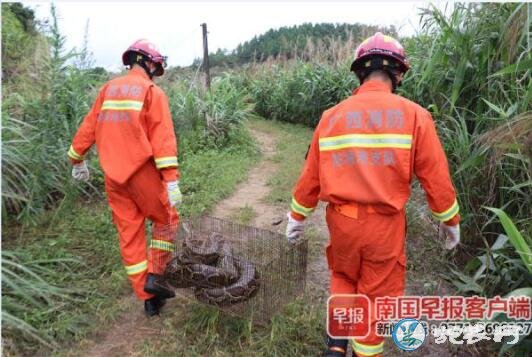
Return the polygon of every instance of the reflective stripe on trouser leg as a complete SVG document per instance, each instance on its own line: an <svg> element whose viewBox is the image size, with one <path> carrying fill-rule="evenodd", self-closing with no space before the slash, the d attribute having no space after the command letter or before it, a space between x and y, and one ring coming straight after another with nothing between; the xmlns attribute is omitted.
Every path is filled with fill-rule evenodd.
<svg viewBox="0 0 532 357"><path fill-rule="evenodd" d="M166 224L154 223L153 227L152 238L150 242L148 255L149 265L149 271L156 274L163 274L167 263L172 258L172 254L175 249L175 239L178 229L178 224L177 213L175 216L171 215L170 223ZM171 210L175 213L175 208Z"/></svg>
<svg viewBox="0 0 532 357"><path fill-rule="evenodd" d="M135 275L143 272L147 270L147 260L143 260L142 262L136 264L128 265L125 266L126 272L129 275Z"/></svg>
<svg viewBox="0 0 532 357"><path fill-rule="evenodd" d="M126 272L136 295L140 300L145 300L150 298L154 295L144 292L144 287L147 277L148 270L147 272L148 265L147 260L145 260L139 263L125 266Z"/></svg>
<svg viewBox="0 0 532 357"><path fill-rule="evenodd" d="M167 233L163 238L159 235L155 236L155 227L154 230L154 234L151 239L150 244L148 255L150 264L150 272L161 275L163 274L165 269L166 265L171 258L174 251L174 241L169 239L175 234L177 234L177 225L175 230L167 226Z"/></svg>
<svg viewBox="0 0 532 357"><path fill-rule="evenodd" d="M151 240L150 244L150 248L155 249L156 249L168 252L173 252L174 250L174 243L170 241L160 240L162 239L156 239L155 237Z"/></svg>
<svg viewBox="0 0 532 357"><path fill-rule="evenodd" d="M360 343L352 339L351 342L352 347L354 352L359 356L375 356L383 353L383 348L384 342L381 342L377 344L372 344L374 345Z"/></svg>

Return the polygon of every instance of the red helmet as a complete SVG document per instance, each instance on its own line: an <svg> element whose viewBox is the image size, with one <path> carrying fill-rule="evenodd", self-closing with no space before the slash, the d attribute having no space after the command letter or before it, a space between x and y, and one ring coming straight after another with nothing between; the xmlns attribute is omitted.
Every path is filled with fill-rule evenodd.
<svg viewBox="0 0 532 357"><path fill-rule="evenodd" d="M166 61L167 57L160 54L160 53L154 44L145 39L141 39L136 41L131 45L128 48L122 55L122 60L124 65L131 65L129 53L134 52L139 53L147 57L150 61L154 62L158 66L154 74L156 76L162 76L164 73L164 69L166 66Z"/></svg>
<svg viewBox="0 0 532 357"><path fill-rule="evenodd" d="M409 70L409 65L407 61L404 49L398 41L391 37L378 32L372 36L363 41L358 47L355 52L355 59L351 66L351 71L355 71L355 72L364 68L364 60L372 56L376 55L392 59L399 65L399 68L403 73Z"/></svg>

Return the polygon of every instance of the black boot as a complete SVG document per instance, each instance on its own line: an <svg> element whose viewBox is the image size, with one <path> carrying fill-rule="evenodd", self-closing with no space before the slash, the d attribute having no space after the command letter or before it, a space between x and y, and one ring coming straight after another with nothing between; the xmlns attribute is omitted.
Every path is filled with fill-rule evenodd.
<svg viewBox="0 0 532 357"><path fill-rule="evenodd" d="M165 302L165 300L159 297L156 296L154 297L144 301L144 306L145 312L148 317L153 317L151 316L159 315L160 311L160 309L164 306Z"/></svg>
<svg viewBox="0 0 532 357"><path fill-rule="evenodd" d="M145 291L151 294L157 295L159 297L164 299L171 298L175 297L175 292L164 279L162 276L153 274L149 272L148 274L144 288L144 292Z"/></svg>
<svg viewBox="0 0 532 357"><path fill-rule="evenodd" d="M335 339L328 336L327 341L327 346L328 348L324 355L324 357L345 357L347 352L348 339Z"/></svg>

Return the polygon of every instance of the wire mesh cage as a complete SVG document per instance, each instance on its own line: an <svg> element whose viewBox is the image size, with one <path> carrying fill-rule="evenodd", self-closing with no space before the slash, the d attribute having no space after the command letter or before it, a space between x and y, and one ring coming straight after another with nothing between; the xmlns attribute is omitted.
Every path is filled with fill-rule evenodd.
<svg viewBox="0 0 532 357"><path fill-rule="evenodd" d="M175 250L165 269L165 278L170 285L174 286L181 295L195 298L203 303L215 306L228 313L260 323L265 323L287 303L292 301L305 290L308 247L306 240L293 244L288 243L284 235L267 230L242 225L210 216L202 216L182 221L175 244Z"/></svg>

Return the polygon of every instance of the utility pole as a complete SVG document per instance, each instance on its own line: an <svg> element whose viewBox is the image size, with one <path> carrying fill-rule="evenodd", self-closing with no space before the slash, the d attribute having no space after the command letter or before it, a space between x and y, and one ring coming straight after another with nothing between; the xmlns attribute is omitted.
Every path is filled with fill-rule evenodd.
<svg viewBox="0 0 532 357"><path fill-rule="evenodd" d="M203 57L203 69L205 73L205 82L206 86L210 91L210 77L209 56L208 48L207 35L207 24L202 22L201 27L202 25L203 39L203 48L204 52Z"/></svg>

